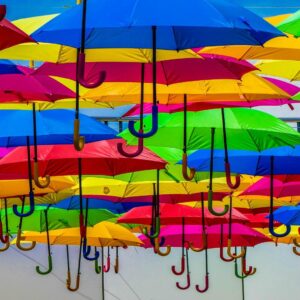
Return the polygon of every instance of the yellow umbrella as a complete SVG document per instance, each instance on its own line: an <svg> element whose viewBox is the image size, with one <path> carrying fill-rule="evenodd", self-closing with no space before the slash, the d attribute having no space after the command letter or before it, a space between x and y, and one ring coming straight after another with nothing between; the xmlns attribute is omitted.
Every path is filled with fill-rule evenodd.
<svg viewBox="0 0 300 300"><path fill-rule="evenodd" d="M272 61L268 61L260 62L256 64L256 67L260 69L261 73L268 75L285 78L291 81L296 81L300 80L300 61L291 60L285 61L281 60L277 61L273 60ZM299 47L299 51L300 53L300 49Z"/></svg>
<svg viewBox="0 0 300 300"><path fill-rule="evenodd" d="M0 51L0 59L28 60L43 61L57 63L74 63L77 59L77 49L56 44L41 43L35 44L32 43L27 45L19 45ZM86 62L104 61L125 62L142 62L146 63L152 61L152 50L148 49L85 49L86 57ZM14 21L13 23L23 30L28 34L31 34L43 25L55 17L56 14L27 18ZM173 59L194 58L201 58L194 51L190 50L175 51L161 50L157 50L157 61Z"/></svg>
<svg viewBox="0 0 300 300"><path fill-rule="evenodd" d="M183 103L183 95L187 93L189 103L193 102L248 101L267 99L271 99L290 98L290 96L275 85L260 77L252 73L248 73L243 76L242 80L210 80L194 81L168 85L157 84L157 98L160 104L170 104ZM81 97L97 101L106 102L111 102L140 103L140 83L123 83L105 82L100 86L93 89L82 89ZM153 97L152 92L152 84L144 83L144 98L145 102L151 102ZM56 77L54 78L72 89L74 82L70 80Z"/></svg>

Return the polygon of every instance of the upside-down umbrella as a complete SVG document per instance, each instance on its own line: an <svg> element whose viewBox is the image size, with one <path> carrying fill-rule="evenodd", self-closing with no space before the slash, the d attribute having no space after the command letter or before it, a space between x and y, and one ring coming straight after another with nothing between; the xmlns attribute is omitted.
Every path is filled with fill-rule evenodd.
<svg viewBox="0 0 300 300"><path fill-rule="evenodd" d="M6 19L4 19L4 18L6 14L6 6L1 4L0 9L0 33L1 37L0 46L0 50L11 47L12 46L23 43L36 42L24 32L18 28Z"/></svg>
<svg viewBox="0 0 300 300"><path fill-rule="evenodd" d="M42 178L46 175L52 176L63 175L78 175L78 169L77 162L80 157L82 166L82 175L103 175L112 176L135 171L151 169L163 169L167 163L145 148L139 157L129 160L118 153L116 144L124 141L117 139L108 140L90 143L80 152L76 151L72 145L43 145L39 146L39 151L37 159L39 160L39 174ZM16 178L28 178L27 163L27 147L18 147L7 156L0 161L0 179ZM129 150L132 147L134 152L136 147L128 146Z"/></svg>

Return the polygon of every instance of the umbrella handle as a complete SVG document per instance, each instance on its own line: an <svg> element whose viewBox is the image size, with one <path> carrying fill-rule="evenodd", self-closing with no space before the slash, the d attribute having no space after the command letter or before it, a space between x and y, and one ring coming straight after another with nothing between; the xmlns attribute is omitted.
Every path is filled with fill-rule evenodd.
<svg viewBox="0 0 300 300"><path fill-rule="evenodd" d="M32 246L27 247L23 247L21 243L22 239L23 240L25 239L20 235L22 234L20 228L17 233L16 245L20 250L25 251L29 251L33 249L36 245L36 243L34 240L31 245Z"/></svg>
<svg viewBox="0 0 300 300"><path fill-rule="evenodd" d="M87 246L87 242L85 237L84 239L83 246L83 256L86 260L90 261L94 261L98 260L100 254L98 253L100 252L95 249L95 253L94 257L89 257L91 250L91 246Z"/></svg>
<svg viewBox="0 0 300 300"><path fill-rule="evenodd" d="M222 244L219 249L220 249L220 257L223 261L227 262L231 262L235 259L231 257L229 258L225 258Z"/></svg>
<svg viewBox="0 0 300 300"><path fill-rule="evenodd" d="M202 289L201 290L198 284L195 286L195 288L197 291L197 292L201 293L205 293L209 288L209 276L210 275L206 274L205 279L205 287Z"/></svg>
<svg viewBox="0 0 300 300"><path fill-rule="evenodd" d="M191 274L187 273L187 282L186 286L181 286L179 282L176 282L176 286L178 289L185 290L189 288L190 286L190 275Z"/></svg>
<svg viewBox="0 0 300 300"><path fill-rule="evenodd" d="M75 119L74 122L74 131L73 140L74 148L78 151L82 151L84 147L85 143L85 138L84 136L80 136L79 133L80 121L79 119Z"/></svg>
<svg viewBox="0 0 300 300"><path fill-rule="evenodd" d="M173 265L171 269L171 270L173 274L178 276L183 274L185 271L185 258L183 255L181 258L181 270L179 271L176 270L176 266Z"/></svg>
<svg viewBox="0 0 300 300"><path fill-rule="evenodd" d="M29 216L34 212L35 208L34 197L34 193L31 191L30 190L29 196L30 204L30 208L28 212L26 213L22 213L18 212L18 206L14 204L13 207L13 211L16 216L21 217L27 217Z"/></svg>
<svg viewBox="0 0 300 300"><path fill-rule="evenodd" d="M234 259L238 259L239 258L244 257L246 252L245 247L241 247L241 252L240 254L234 253L233 254L231 250L232 246L232 240L230 239L228 239L227 246L227 255L232 258Z"/></svg>
<svg viewBox="0 0 300 300"><path fill-rule="evenodd" d="M104 71L100 71L98 79L94 82L87 82L85 79L85 53L81 52L80 52L78 56L78 80L79 84L86 88L91 89L98 87L105 81L106 77L106 72Z"/></svg>
<svg viewBox="0 0 300 300"><path fill-rule="evenodd" d="M114 268L115 273L118 274L119 270L119 258L118 249L118 245L116 248L116 254Z"/></svg>
<svg viewBox="0 0 300 300"><path fill-rule="evenodd" d="M127 153L123 148L124 144L122 143L117 143L117 149L120 154L125 157L132 158L140 155L143 151L144 146L143 145L143 138L138 138L138 146L136 151L132 153ZM144 130L140 130L141 134L143 131Z"/></svg>
<svg viewBox="0 0 300 300"><path fill-rule="evenodd" d="M95 260L94 267L95 265L95 270L96 274L100 274L101 273L101 269L102 269L100 265L99 267L98 260Z"/></svg>
<svg viewBox="0 0 300 300"><path fill-rule="evenodd" d="M3 244L6 244L9 240L9 236L7 233L4 238L3 233L3 226L1 218L0 220L0 239Z"/></svg>
<svg viewBox="0 0 300 300"><path fill-rule="evenodd" d="M0 5L0 22L5 18L6 14L6 5Z"/></svg>
<svg viewBox="0 0 300 300"><path fill-rule="evenodd" d="M52 256L50 255L48 255L48 269L46 271L42 271L40 270L40 266L36 266L36 272L40 274L41 275L45 275L49 274L52 270L53 269L52 260Z"/></svg>
<svg viewBox="0 0 300 300"><path fill-rule="evenodd" d="M244 274L240 275L238 272L238 268L237 261L235 258L235 267L234 265L235 271L235 276L240 279L244 279L245 278L249 276L247 274L243 275Z"/></svg>
<svg viewBox="0 0 300 300"><path fill-rule="evenodd" d="M159 247L163 247L163 246L165 243L165 237L161 237L159 244ZM155 240L158 239L158 238L154 239L150 239L150 242L153 247L155 247Z"/></svg>
<svg viewBox="0 0 300 300"><path fill-rule="evenodd" d="M284 233L280 233L280 234L275 232L274 225L274 217L272 212L269 216L269 232L270 232L272 236L279 238L287 236L291 231L291 226L289 225L285 225L286 227L286 231Z"/></svg>
<svg viewBox="0 0 300 300"><path fill-rule="evenodd" d="M188 170L187 155L188 154L184 153L182 155L182 174L185 180L190 181L194 178L196 171L194 168L190 168L190 175L188 175Z"/></svg>
<svg viewBox="0 0 300 300"><path fill-rule="evenodd" d="M154 239L158 237L159 237L160 231L160 218L158 215L156 218L155 216L156 221L155 232L152 234L148 232L147 228L143 228L143 234L149 238L150 239Z"/></svg>
<svg viewBox="0 0 300 300"><path fill-rule="evenodd" d="M37 187L38 186L40 188L47 188L50 184L50 177L49 175L45 175L45 180L41 181L40 182L39 174L39 170L38 161L35 161L34 164L34 181Z"/></svg>
<svg viewBox="0 0 300 300"><path fill-rule="evenodd" d="M293 253L297 255L298 256L300 256L300 252L296 249L300 247L300 243L297 242L297 238L293 238L293 242L294 246L293 249Z"/></svg>
<svg viewBox="0 0 300 300"><path fill-rule="evenodd" d="M111 264L111 260L109 255L107 258L106 265L103 266L103 270L106 274L107 273L110 271Z"/></svg>
<svg viewBox="0 0 300 300"><path fill-rule="evenodd" d="M2 248L0 248L0 252L3 252L9 249L10 245L10 243L9 238L7 242L6 242L4 247Z"/></svg>
<svg viewBox="0 0 300 300"><path fill-rule="evenodd" d="M76 280L76 284L74 288L71 287L71 278L69 270L68 272L67 278L66 282L66 285L68 290L74 292L78 290L80 285L80 274L77 274Z"/></svg>
<svg viewBox="0 0 300 300"><path fill-rule="evenodd" d="M199 248L194 247L192 242L188 242L188 245L190 249L194 252L201 252L207 248L207 235L203 233L202 234L202 246L203 247Z"/></svg>
<svg viewBox="0 0 300 300"><path fill-rule="evenodd" d="M160 249L159 239L157 237L154 241L155 246L154 247L155 253L156 253L160 256L168 256L170 254L171 250L171 246L169 245L166 246L166 251L164 252L163 253Z"/></svg>
<svg viewBox="0 0 300 300"><path fill-rule="evenodd" d="M152 127L150 131L146 133L140 131L136 131L134 127L134 121L130 120L128 124L128 128L131 134L136 137L141 138L148 138L152 136L157 132L158 128L158 107L155 103L155 105L152 105Z"/></svg>
<svg viewBox="0 0 300 300"><path fill-rule="evenodd" d="M236 189L240 186L241 182L241 178L240 175L236 175L235 177L236 181L234 185L231 180L231 175L230 164L229 162L225 162L225 166L226 180L228 187L230 187L232 189Z"/></svg>
<svg viewBox="0 0 300 300"><path fill-rule="evenodd" d="M251 266L250 265L248 270L247 271L246 262L246 258L245 256L241 258L242 266L242 270L245 275L250 276L255 274L257 270L254 266L254 268Z"/></svg>
<svg viewBox="0 0 300 300"><path fill-rule="evenodd" d="M208 208L209 212L215 216L223 216L227 213L229 209L229 205L226 204L224 207L224 210L222 212L218 212L214 210L213 205L213 191L210 189L208 192Z"/></svg>

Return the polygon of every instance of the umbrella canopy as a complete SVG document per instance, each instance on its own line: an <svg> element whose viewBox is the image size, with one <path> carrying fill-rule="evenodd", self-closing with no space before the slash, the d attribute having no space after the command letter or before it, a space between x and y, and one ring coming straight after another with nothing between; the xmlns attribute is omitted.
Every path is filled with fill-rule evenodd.
<svg viewBox="0 0 300 300"><path fill-rule="evenodd" d="M116 144L123 141L118 139L104 141L88 143L82 151L78 151L71 145L63 145L39 146L38 158L39 162L39 172L40 176L51 175L78 175L78 159L81 158L81 173L87 175L106 175L110 176L142 170L153 169L163 169L167 163L161 159L150 151L145 148L141 155L129 160L118 153ZM7 179L28 178L27 147L18 147L13 151L4 159L0 160L0 179ZM137 147L128 146L129 151L135 151ZM33 151L31 151L32 160L34 156Z"/></svg>
<svg viewBox="0 0 300 300"><path fill-rule="evenodd" d="M260 151L281 146L294 146L300 143L300 135L288 125L282 121L266 113L254 110L250 110L242 108L230 108L224 109L226 122L227 142L229 150L239 150ZM176 113L172 114L159 114L159 128L156 134L144 140L144 145L156 153L167 161L179 161L181 157L183 146L183 113ZM187 112L187 149L191 154L191 151L202 149L210 149L211 145L211 128L215 128L215 149L224 149L222 118L221 110L216 109L197 112ZM137 144L137 138L133 137L127 129L119 135L127 140L128 144L133 145ZM151 127L151 119L147 116L144 121L145 131ZM138 128L139 124L138 122L135 127Z"/></svg>
<svg viewBox="0 0 300 300"><path fill-rule="evenodd" d="M99 247L104 246L139 246L143 243L136 236L127 229L121 226L107 221L104 221L99 223L92 227L87 227L87 245ZM61 245L80 245L82 238L80 234L80 228L70 228L66 229L61 229L53 230L49 231L50 244ZM47 236L46 232L38 233L40 232L25 232L22 236L23 241L34 241L40 243L47 243Z"/></svg>
<svg viewBox="0 0 300 300"><path fill-rule="evenodd" d="M264 235L259 232L241 224L235 224L235 223L231 225L232 227L232 246L254 246L261 243L273 241ZM207 248L216 248L220 247L221 233L221 226L223 226L223 247L227 247L227 242L229 230L229 225L213 225L206 228L207 240ZM169 225L161 228L160 236L165 238L165 245L169 245L175 247L182 247L182 225ZM185 238L186 242L191 242L193 246L199 248L203 248L202 230L202 226L198 225L186 225L184 229L185 231ZM146 248L152 247L151 243L147 237L141 235L140 238Z"/></svg>
<svg viewBox="0 0 300 300"><path fill-rule="evenodd" d="M291 15L287 18L283 20L280 24L277 25L277 28L296 37L299 37L300 35L299 25L300 23L300 10L298 10L298 11Z"/></svg>
<svg viewBox="0 0 300 300"><path fill-rule="evenodd" d="M53 144L68 144L73 143L73 124L74 112L67 110L45 110L43 111L36 111L37 135L37 140L38 144L44 144L48 145ZM22 110L0 110L0 125L2 129L0 133L0 146L10 147L14 146L27 145L27 136L30 136L30 143L33 144L33 115L32 111ZM86 142L90 142L105 139L110 139L115 137L116 132L105 125L100 123L89 117L82 115L80 132L85 138Z"/></svg>
<svg viewBox="0 0 300 300"><path fill-rule="evenodd" d="M22 67L13 63L14 62L4 59L2 60L0 60L0 74L23 74L29 72L30 69L22 66Z"/></svg>
<svg viewBox="0 0 300 300"><path fill-rule="evenodd" d="M193 208L188 206L177 204L169 204L165 203L160 205L159 212L160 210L160 225L172 225L181 224L183 219L185 224L202 224L202 217L200 208ZM125 223L136 224L151 225L152 221L152 206L144 206L142 207L137 207L132 209L120 217L118 219L118 223ZM217 218L209 212L206 207L204 212L205 218L205 222L207 225L211 225L224 223L228 223L229 216L225 216ZM248 221L244 215L233 209L232 212L232 221L239 223L247 223Z"/></svg>
<svg viewBox="0 0 300 300"><path fill-rule="evenodd" d="M256 213L258 214L245 213L244 216L248 218L249 222L248 224L246 225L252 228L268 228L269 226L269 221L267 217L268 215L268 213ZM280 223L276 222L274 222L274 227L277 227L281 225Z"/></svg>
<svg viewBox="0 0 300 300"><path fill-rule="evenodd" d="M241 174L259 175L261 176L270 174L270 157L274 156L274 174L299 174L300 158L299 154L300 149L298 145L294 148L286 146L285 147L281 147L264 150L259 152L242 150L229 150L228 152L231 162L231 170L236 173ZM208 171L210 167L210 154L209 150L198 150L188 156L188 165L190 168L194 168L198 171ZM214 171L219 172L225 172L224 163L225 154L223 150L217 150L214 151Z"/></svg>
<svg viewBox="0 0 300 300"><path fill-rule="evenodd" d="M26 74L0 74L0 101L3 102L16 102L16 101L20 102L36 100L43 101L55 101L60 99L71 98L75 98L75 93L57 81L47 76L42 75Z"/></svg>
<svg viewBox="0 0 300 300"><path fill-rule="evenodd" d="M283 224L290 225L300 225L300 206L296 205L298 206L281 207L275 211L274 211L273 215L275 220Z"/></svg>
<svg viewBox="0 0 300 300"><path fill-rule="evenodd" d="M197 58L170 60L162 61L157 63L157 83L168 85L181 82L201 80L222 79L240 79L245 74L257 69L249 63L226 57L207 55L202 58ZM141 82L141 63L122 62L99 62L97 63L87 63L85 69L85 77L89 82L94 82L101 71L105 71L107 75L105 81L108 82ZM76 79L76 64L57 64L45 63L36 70L34 74L38 75L55 76L67 78L74 80ZM148 63L144 65L144 83L152 83L152 64Z"/></svg>
<svg viewBox="0 0 300 300"><path fill-rule="evenodd" d="M181 0L172 1L168 0L163 2L146 0L147 1L134 0L121 3L117 0L103 1L92 0L87 2L86 31L87 37L86 48L152 48L152 26L157 26L157 48L176 50L202 46L232 44L260 44L273 37L282 35L279 31L257 16L246 9L228 2L211 0L209 2L192 0L188 2ZM81 27L79 21L82 17L83 5L78 5L61 14L43 26L32 35L37 41L61 44L79 48L81 40Z"/></svg>
<svg viewBox="0 0 300 300"><path fill-rule="evenodd" d="M281 243L285 244L289 244L293 243L294 239L298 239L299 237L299 226L291 226L291 230L289 234L283 237L275 237L270 234L268 229L263 229L257 228L256 230L260 232L269 238L273 239L273 241L277 244ZM276 228L276 231L279 233L284 233L286 230L285 226L283 225Z"/></svg>
<svg viewBox="0 0 300 300"><path fill-rule="evenodd" d="M49 206L47 215L48 221L48 226L49 230L53 230L57 229L79 227L79 210L67 210L50 207ZM35 209L33 214L23 219L22 224L22 230L27 231L36 231L41 232L46 231L45 215L44 211L48 208L40 206ZM99 209L89 209L88 214L88 218L87 222L88 226L93 226L98 223L118 216L107 210ZM12 209L8 209L8 213L9 231L11 235L17 233L19 228L20 218L13 213ZM2 213L1 218L2 223L5 224L5 217ZM24 206L24 211L27 211L28 207Z"/></svg>

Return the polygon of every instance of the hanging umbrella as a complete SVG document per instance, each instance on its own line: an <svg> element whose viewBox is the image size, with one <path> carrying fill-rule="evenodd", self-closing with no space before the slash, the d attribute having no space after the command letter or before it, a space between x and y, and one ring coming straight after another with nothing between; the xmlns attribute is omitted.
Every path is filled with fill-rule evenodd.
<svg viewBox="0 0 300 300"><path fill-rule="evenodd" d="M294 225L300 225L300 207L297 205L298 206L281 207L274 211L274 219L279 222L283 224Z"/></svg>
<svg viewBox="0 0 300 300"><path fill-rule="evenodd" d="M4 19L6 12L6 6L1 4L0 9L0 32L2 39L1 37L0 46L0 50L11 47L12 46L23 43L36 42L32 38L27 35L26 33L19 29L6 19Z"/></svg>
<svg viewBox="0 0 300 300"><path fill-rule="evenodd" d="M78 175L77 161L81 157L82 165L82 175L97 175L101 174L110 176L142 170L153 169L161 169L165 167L166 163L161 159L146 148L139 157L129 160L118 153L116 145L123 141L118 139L88 143L82 152L76 151L72 145L63 145L39 146L39 151L37 159L39 160L39 175L43 177L47 174L52 176L63 175ZM17 178L27 178L27 162L26 147L18 147L8 156L0 161L0 179ZM134 150L136 147L128 146Z"/></svg>

